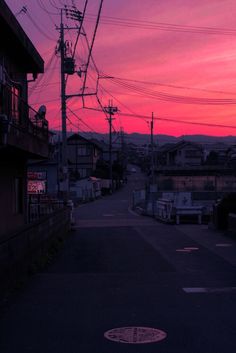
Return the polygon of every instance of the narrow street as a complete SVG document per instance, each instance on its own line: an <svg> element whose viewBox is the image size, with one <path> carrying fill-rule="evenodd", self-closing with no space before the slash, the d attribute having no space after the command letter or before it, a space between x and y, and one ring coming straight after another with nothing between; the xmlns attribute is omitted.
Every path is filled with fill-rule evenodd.
<svg viewBox="0 0 236 353"><path fill-rule="evenodd" d="M134 187L139 187L140 179L139 172L129 176L128 184L112 195L78 207L75 212L76 228L68 238L63 249L50 267L43 272L35 275L12 301L0 321L1 342L0 353L66 353L80 352L85 353L154 353L200 353L236 353L236 241L208 229L206 225L181 225L177 226L161 224L150 218L137 215L130 210L131 192ZM160 330L144 337L139 336L138 329L122 330L105 334L109 330L125 327L144 327Z"/></svg>

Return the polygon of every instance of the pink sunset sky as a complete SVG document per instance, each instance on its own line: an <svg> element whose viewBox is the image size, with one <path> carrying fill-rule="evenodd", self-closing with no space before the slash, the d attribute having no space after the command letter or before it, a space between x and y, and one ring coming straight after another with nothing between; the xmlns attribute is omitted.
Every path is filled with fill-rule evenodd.
<svg viewBox="0 0 236 353"><path fill-rule="evenodd" d="M121 79L104 78L99 80L98 95L103 106L108 104L109 99L113 99L113 105L118 106L120 114L115 115L114 128L118 131L122 125L126 132L149 133L148 118L135 117L134 115L151 117L153 111L156 118L154 126L154 133L177 135L189 134L234 135L236 126L236 24L236 0L128 0L104 0L101 18L93 51L93 56L100 74ZM81 12L85 1L35 0L6 0L9 6L45 61L45 74L30 86L30 103L36 110L44 103L47 107L47 117L51 128L60 129L61 124L60 111L60 58L54 55L59 35L54 26L60 24L59 8L74 3ZM104 113L82 108L81 98L68 99L68 131L89 131L89 127L98 132L108 132L108 125ZM88 40L91 41L91 33L96 23L93 16L97 14L100 0L90 0L84 24ZM68 78L67 94L81 93L82 79L75 75ZM87 53L84 37L78 43L76 61L78 70L86 61ZM91 64L86 85L86 93L95 92L97 74ZM85 98L85 105L90 108L99 108L97 99L93 96ZM66 38L74 44L76 31L66 31ZM196 125L201 123L230 126L225 127L202 125ZM18 13L23 6L27 6L27 13ZM158 120L158 118L176 120L177 122ZM64 20L66 24L73 26L73 22ZM184 125L183 121L197 123ZM199 27L193 30L188 26ZM184 26L181 32L179 26ZM72 115L71 109L77 116Z"/></svg>

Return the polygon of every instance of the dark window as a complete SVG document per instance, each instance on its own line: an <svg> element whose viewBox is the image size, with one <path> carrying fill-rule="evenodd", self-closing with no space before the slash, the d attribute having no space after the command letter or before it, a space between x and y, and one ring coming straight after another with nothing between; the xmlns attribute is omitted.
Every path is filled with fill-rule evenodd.
<svg viewBox="0 0 236 353"><path fill-rule="evenodd" d="M19 122L19 116L20 118L19 109L20 104L19 97L19 89L13 86L12 88L11 86L11 116L14 122L20 123Z"/></svg>

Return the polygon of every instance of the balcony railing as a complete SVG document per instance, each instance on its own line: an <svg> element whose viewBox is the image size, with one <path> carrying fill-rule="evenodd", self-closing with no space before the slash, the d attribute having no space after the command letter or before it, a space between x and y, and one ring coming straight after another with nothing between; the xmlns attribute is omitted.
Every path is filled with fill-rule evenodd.
<svg viewBox="0 0 236 353"><path fill-rule="evenodd" d="M44 140L48 140L48 123L46 119L30 106L17 94L18 90L16 88L5 85L1 85L0 88L0 116L3 123L4 119L4 124L8 126L8 131L11 127L19 129L23 132L26 132L37 137L38 138Z"/></svg>

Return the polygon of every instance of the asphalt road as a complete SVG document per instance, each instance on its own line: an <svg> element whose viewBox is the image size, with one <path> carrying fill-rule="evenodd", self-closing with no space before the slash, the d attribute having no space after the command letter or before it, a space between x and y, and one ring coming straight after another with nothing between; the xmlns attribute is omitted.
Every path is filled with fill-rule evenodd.
<svg viewBox="0 0 236 353"><path fill-rule="evenodd" d="M177 226L161 224L152 219L137 215L129 211L131 190L141 184L139 173L130 176L129 184L116 193L76 209L76 229L67 240L64 248L52 265L43 272L34 276L12 301L0 321L0 353L66 353L134 353L236 353L236 241L209 230L206 226L192 225L183 225ZM108 340L103 334L115 328L126 328L107 334ZM147 331L146 327L156 329Z"/></svg>

